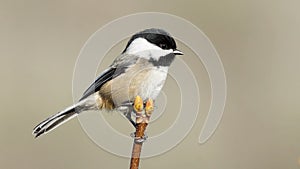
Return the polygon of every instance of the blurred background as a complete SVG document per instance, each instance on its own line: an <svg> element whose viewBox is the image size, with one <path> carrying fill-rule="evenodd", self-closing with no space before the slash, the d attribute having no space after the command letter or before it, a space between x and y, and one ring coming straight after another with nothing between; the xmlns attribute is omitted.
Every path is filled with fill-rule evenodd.
<svg viewBox="0 0 300 169"><path fill-rule="evenodd" d="M278 169L286 168L293 169L300 168L300 106L299 102L300 92L300 42L300 1L294 0L246 0L238 0L218 1L214 0L186 1L173 0L159 1L128 1L123 3L113 0L105 2L88 0L89 1L39 1L35 0L21 1L0 0L0 73L1 77L0 102L0 168L7 169L41 169L61 168L68 169L128 168L129 159L116 156L101 149L89 139L82 129L77 119L72 120L40 139L34 139L31 134L33 127L46 117L72 104L72 76L78 54L85 42L94 32L107 23L122 16L139 12L164 12L180 16L192 22L207 35L215 46L222 60L227 78L228 91L226 106L223 118L216 132L205 144L198 144L198 137L207 114L210 101L210 86L206 71L201 63L189 52L182 58L192 69L198 81L201 98L199 115L194 126L188 136L179 144L168 152L152 158L142 159L139 167L144 169L157 168L188 168L215 169L219 168L230 169L240 168L247 169L263 169L267 168ZM176 119L168 109L172 106L170 102L161 118L152 123L148 130L148 135L160 133ZM169 77L163 91L168 95L174 94L174 104L178 99L177 88L173 79ZM123 120L119 126L112 125L126 134L134 130ZM109 55L99 67L99 72L109 65L113 58ZM120 118L120 114L107 115L108 122L113 118ZM115 48L117 54L124 47L125 41ZM180 43L181 49L189 49Z"/></svg>

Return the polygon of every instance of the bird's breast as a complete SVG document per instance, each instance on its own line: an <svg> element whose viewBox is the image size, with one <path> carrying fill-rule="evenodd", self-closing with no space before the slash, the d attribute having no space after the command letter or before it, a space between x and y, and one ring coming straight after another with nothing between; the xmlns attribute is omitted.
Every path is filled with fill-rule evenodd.
<svg viewBox="0 0 300 169"><path fill-rule="evenodd" d="M145 100L149 98L155 99L157 97L161 90L167 77L168 67L145 66L143 67L136 67L128 68L125 73L119 76L108 82L103 86L99 92L102 98L106 98L112 101L116 107L123 104L124 102L133 101L136 96L139 95Z"/></svg>
<svg viewBox="0 0 300 169"><path fill-rule="evenodd" d="M168 69L167 67L153 67L147 72L147 76L144 78L139 87L138 94L139 95L144 99L150 98L154 99L157 97L161 90L167 77L167 73Z"/></svg>

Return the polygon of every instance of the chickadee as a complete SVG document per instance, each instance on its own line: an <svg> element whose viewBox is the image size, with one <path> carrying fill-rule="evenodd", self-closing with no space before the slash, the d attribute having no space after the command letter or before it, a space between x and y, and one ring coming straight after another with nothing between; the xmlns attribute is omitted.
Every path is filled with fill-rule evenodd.
<svg viewBox="0 0 300 169"><path fill-rule="evenodd" d="M161 29L151 28L134 34L128 42L124 50L119 57L117 57L109 67L109 68L102 72L83 94L83 95L77 103L50 117L43 121L34 128L33 135L37 137L54 129L65 122L76 116L80 113L89 110L98 110L102 111L109 110L116 110L122 112L131 122L134 126L135 122L132 119L132 103L138 94L144 100L151 99L155 100L162 88L167 77L168 68L173 61L176 55L184 55L181 51L177 50L175 41L169 33Z"/></svg>

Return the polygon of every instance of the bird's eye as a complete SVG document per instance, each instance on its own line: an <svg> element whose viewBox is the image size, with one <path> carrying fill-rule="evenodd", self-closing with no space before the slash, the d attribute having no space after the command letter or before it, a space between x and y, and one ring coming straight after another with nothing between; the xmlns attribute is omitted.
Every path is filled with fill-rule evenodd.
<svg viewBox="0 0 300 169"><path fill-rule="evenodd" d="M167 45L163 43L158 45L160 46L159 47L163 49L167 49Z"/></svg>

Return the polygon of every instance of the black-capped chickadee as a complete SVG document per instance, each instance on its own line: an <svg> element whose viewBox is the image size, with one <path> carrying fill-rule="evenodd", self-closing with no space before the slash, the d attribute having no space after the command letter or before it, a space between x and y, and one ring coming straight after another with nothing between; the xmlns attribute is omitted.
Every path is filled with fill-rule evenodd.
<svg viewBox="0 0 300 169"><path fill-rule="evenodd" d="M52 130L67 121L84 111L91 110L98 110L102 111L109 110L114 110L122 112L131 122L132 124L136 124L132 118L132 103L138 94L143 100L145 100L150 98L154 100L158 95L162 88L167 77L168 68L173 61L176 55L184 55L181 51L177 50L175 41L169 33L161 29L150 28L134 34L128 42L126 47L120 56L116 58L109 68L102 72L95 81L91 84L77 103L50 117L43 121L34 128L33 135L37 137Z"/></svg>

